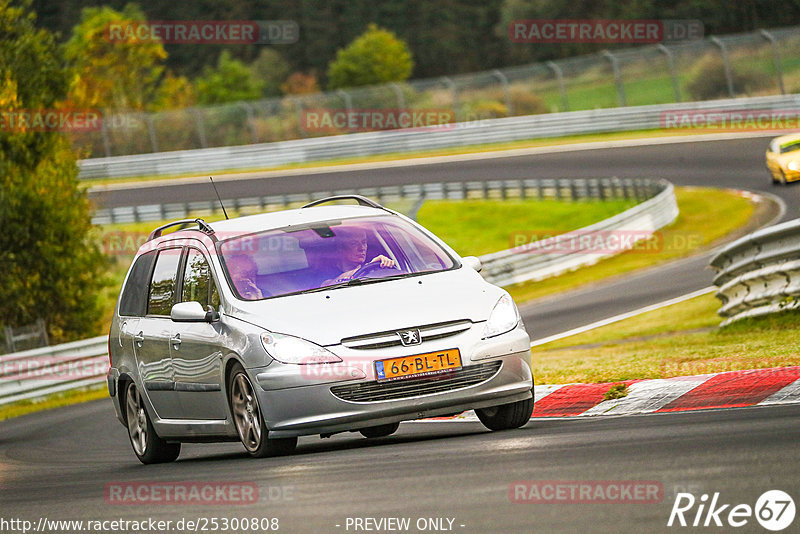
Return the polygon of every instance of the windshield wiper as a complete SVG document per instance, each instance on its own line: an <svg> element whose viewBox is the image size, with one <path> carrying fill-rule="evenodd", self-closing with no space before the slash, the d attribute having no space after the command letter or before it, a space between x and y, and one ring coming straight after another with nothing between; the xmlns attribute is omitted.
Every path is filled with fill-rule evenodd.
<svg viewBox="0 0 800 534"><path fill-rule="evenodd" d="M293 294L303 294L317 292L344 287L359 285L363 284L363 279L357 278L334 284L303 290Z"/></svg>

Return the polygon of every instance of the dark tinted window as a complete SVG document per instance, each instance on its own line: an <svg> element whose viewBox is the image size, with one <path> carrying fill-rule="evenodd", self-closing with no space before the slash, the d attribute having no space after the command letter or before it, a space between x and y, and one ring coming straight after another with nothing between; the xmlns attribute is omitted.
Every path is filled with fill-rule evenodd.
<svg viewBox="0 0 800 534"><path fill-rule="evenodd" d="M123 316L143 316L146 311L147 300L150 275L156 254L155 252L149 252L138 257L133 265L120 299L120 308L119 313Z"/></svg>
<svg viewBox="0 0 800 534"><path fill-rule="evenodd" d="M210 268L206 259L200 251L196 249L189 249L185 267L182 288L182 302L197 301L205 308L207 305L211 305L214 309L218 308L220 303L216 285L210 272Z"/></svg>
<svg viewBox="0 0 800 534"><path fill-rule="evenodd" d="M169 315L174 302L176 283L176 276L181 254L181 248L162 249L158 254L150 286L147 315Z"/></svg>

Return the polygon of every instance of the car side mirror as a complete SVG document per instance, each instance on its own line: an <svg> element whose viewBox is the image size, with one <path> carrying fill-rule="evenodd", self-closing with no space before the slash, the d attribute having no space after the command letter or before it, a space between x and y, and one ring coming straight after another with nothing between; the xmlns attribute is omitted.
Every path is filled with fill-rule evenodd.
<svg viewBox="0 0 800 534"><path fill-rule="evenodd" d="M191 302L183 302L175 304L171 310L170 316L173 322L211 322L219 318L218 313L212 310L206 311L199 302L193 301Z"/></svg>
<svg viewBox="0 0 800 534"><path fill-rule="evenodd" d="M481 261L478 257L474 256L468 256L462 258L462 264L478 272L482 271L482 265Z"/></svg>

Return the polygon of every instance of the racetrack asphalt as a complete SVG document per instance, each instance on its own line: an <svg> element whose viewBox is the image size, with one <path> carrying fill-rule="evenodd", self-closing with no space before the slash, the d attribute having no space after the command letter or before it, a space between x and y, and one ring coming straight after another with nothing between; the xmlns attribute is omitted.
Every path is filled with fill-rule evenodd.
<svg viewBox="0 0 800 534"><path fill-rule="evenodd" d="M0 423L0 519L119 519L140 520L150 517L171 520L222 517L278 517L281 532L356 532L346 518L411 517L413 533L418 518L450 518L455 532L664 532L699 529L666 526L677 492L691 492L697 499L718 492L721 503L755 505L761 493L778 488L800 500L800 425L800 406L767 406L596 418L534 419L520 430L491 433L475 422L405 422L392 437L370 440L349 433L322 440L317 437L301 438L296 455L260 460L249 460L240 444L186 444L177 463L142 467L134 457L124 428L115 419L109 399L28 415ZM586 151L401 168L226 183L223 197L434 181L545 177L646 176L665 178L676 184L735 188L772 192L787 202L787 219L798 215L798 188L770 186L763 162L766 138ZM574 316L579 324L708 286L707 258L699 257L658 268L660 272L626 277L627 285L615 285L549 301L554 308L526 308L526 324L535 339L555 330L568 330ZM107 499L107 486L132 482L152 484L184 481L256 484L260 496L257 504L213 506L140 502L121 506ZM514 481L652 481L662 489L659 503L512 503ZM130 205L156 198L153 190L107 193L105 201ZM158 191L159 198L208 198L206 187ZM737 532L764 532L753 517ZM560 317L547 325L542 314Z"/></svg>

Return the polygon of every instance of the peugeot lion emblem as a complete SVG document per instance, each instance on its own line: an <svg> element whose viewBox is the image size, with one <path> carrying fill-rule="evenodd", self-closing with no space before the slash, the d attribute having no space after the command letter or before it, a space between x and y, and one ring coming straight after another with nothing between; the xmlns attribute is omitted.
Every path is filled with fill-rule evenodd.
<svg viewBox="0 0 800 534"><path fill-rule="evenodd" d="M396 332L400 338L401 342L403 346L417 345L421 343L421 337L419 329L410 329Z"/></svg>

